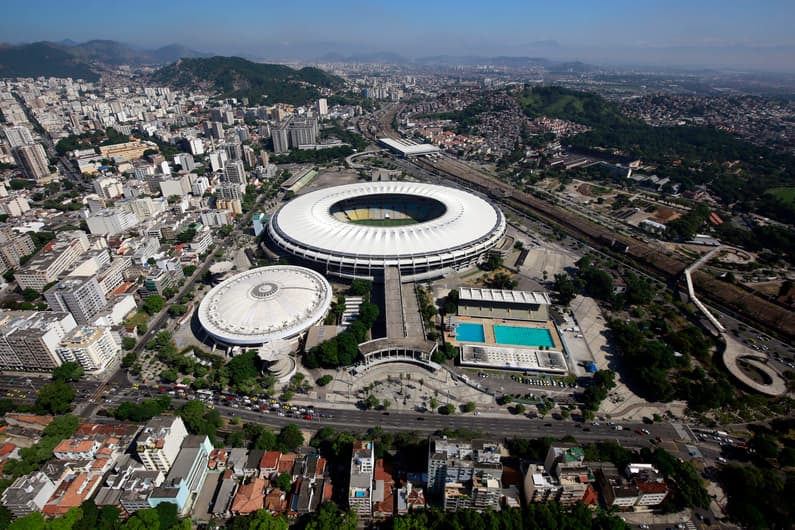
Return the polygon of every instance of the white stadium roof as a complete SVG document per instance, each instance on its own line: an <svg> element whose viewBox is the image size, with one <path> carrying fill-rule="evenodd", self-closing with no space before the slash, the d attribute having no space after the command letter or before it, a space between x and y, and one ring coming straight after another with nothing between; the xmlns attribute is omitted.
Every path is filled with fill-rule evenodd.
<svg viewBox="0 0 795 530"><path fill-rule="evenodd" d="M213 288L204 298L199 307L198 318L205 330L217 340L228 344L243 345L255 345L295 337L314 324L323 317L331 304L332 290L327 280L317 272L302 267L288 266L273 266L254 269L234 275Z"/></svg>
<svg viewBox="0 0 795 530"><path fill-rule="evenodd" d="M390 148L399 152L404 156L416 156L426 154L436 153L440 151L438 147L428 143L417 144L404 140L398 140L390 138L380 138L378 141Z"/></svg>
<svg viewBox="0 0 795 530"><path fill-rule="evenodd" d="M502 236L505 222L501 212L480 197L458 189L415 182L374 182L338 186L319 190L298 197L286 205L273 216L271 222L279 235L306 248L334 255L381 258L415 257L460 249L488 237L496 231ZM440 217L416 224L401 226L373 226L350 223L336 219L331 213L331 207L342 200L382 194L410 195L441 202L446 209Z"/></svg>

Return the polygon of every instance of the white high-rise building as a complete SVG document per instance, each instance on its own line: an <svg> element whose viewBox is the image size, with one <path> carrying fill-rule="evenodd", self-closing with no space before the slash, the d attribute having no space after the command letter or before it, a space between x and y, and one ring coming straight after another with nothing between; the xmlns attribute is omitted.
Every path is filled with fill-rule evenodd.
<svg viewBox="0 0 795 530"><path fill-rule="evenodd" d="M33 144L34 140L29 130L23 126L16 126L12 127L2 127L3 136L4 136L12 149L26 145Z"/></svg>
<svg viewBox="0 0 795 530"><path fill-rule="evenodd" d="M26 197L15 192L12 196L0 199L0 213L4 213L11 217L18 217L30 210L29 202Z"/></svg>
<svg viewBox="0 0 795 530"><path fill-rule="evenodd" d="M204 176L198 176L194 181L191 186L191 192L193 195L198 197L203 195L209 187L209 180Z"/></svg>
<svg viewBox="0 0 795 530"><path fill-rule="evenodd" d="M56 351L60 342L77 324L73 316L67 312L11 311L0 312L0 369L33 372L49 372L61 364L60 358Z"/></svg>
<svg viewBox="0 0 795 530"><path fill-rule="evenodd" d="M202 139L198 138L190 138L188 141L191 154L195 156L204 154L205 151L204 146Z"/></svg>
<svg viewBox="0 0 795 530"><path fill-rule="evenodd" d="M312 145L317 143L319 132L318 122L316 118L308 117L294 118L290 121L289 128L289 139L291 148L298 148L304 145Z"/></svg>
<svg viewBox="0 0 795 530"><path fill-rule="evenodd" d="M328 103L326 98L320 98L317 102L317 111L319 116L324 116L328 115Z"/></svg>
<svg viewBox="0 0 795 530"><path fill-rule="evenodd" d="M65 311L71 313L78 324L86 324L92 321L94 316L98 314L108 302L95 276L70 276L60 281L44 293L44 297L53 311Z"/></svg>
<svg viewBox="0 0 795 530"><path fill-rule="evenodd" d="M195 169L196 165L194 159L192 155L187 153L180 153L175 155L173 159L175 166L178 164L186 171L191 171Z"/></svg>
<svg viewBox="0 0 795 530"><path fill-rule="evenodd" d="M158 470L167 474L176 459L182 444L188 433L182 420L179 416L158 416L150 420L136 439L136 453L147 470Z"/></svg>
<svg viewBox="0 0 795 530"><path fill-rule="evenodd" d="M38 180L50 174L48 158L44 149L40 144L32 144L18 147L14 151L18 164L22 167L29 178L34 180Z"/></svg>
<svg viewBox="0 0 795 530"><path fill-rule="evenodd" d="M271 132L274 153L277 154L285 153L289 151L289 137L288 128L289 122L285 121L273 128Z"/></svg>
<svg viewBox="0 0 795 530"><path fill-rule="evenodd" d="M100 326L83 326L73 330L60 342L57 352L63 362L78 362L86 372L95 372L103 370L117 358L121 351L120 345L116 343L108 327Z"/></svg>
<svg viewBox="0 0 795 530"><path fill-rule="evenodd" d="M227 158L230 160L242 160L242 145L238 142L227 142L222 145L223 150L227 153Z"/></svg>
<svg viewBox="0 0 795 530"><path fill-rule="evenodd" d="M245 184L247 179L247 175L245 170L243 160L234 160L227 162L224 168L224 176L226 181L235 184Z"/></svg>
<svg viewBox="0 0 795 530"><path fill-rule="evenodd" d="M223 169L226 162L228 158L226 151L221 150L210 153L209 158L211 170L214 172L220 171Z"/></svg>

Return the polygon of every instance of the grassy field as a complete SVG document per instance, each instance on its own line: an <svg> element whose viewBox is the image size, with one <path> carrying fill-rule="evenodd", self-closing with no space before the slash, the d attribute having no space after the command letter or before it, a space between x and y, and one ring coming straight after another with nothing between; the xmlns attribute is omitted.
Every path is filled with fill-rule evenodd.
<svg viewBox="0 0 795 530"><path fill-rule="evenodd" d="M772 188L767 190L766 193L773 195L782 201L786 203L795 203L795 187L779 187L777 188Z"/></svg>
<svg viewBox="0 0 795 530"><path fill-rule="evenodd" d="M403 218L405 219L371 219L351 220L350 223L355 224L368 226L387 227L402 226L418 224L418 221L411 219Z"/></svg>
<svg viewBox="0 0 795 530"><path fill-rule="evenodd" d="M132 326L136 326L141 323L146 324L150 317L146 313L142 312L137 312L125 321L125 325Z"/></svg>

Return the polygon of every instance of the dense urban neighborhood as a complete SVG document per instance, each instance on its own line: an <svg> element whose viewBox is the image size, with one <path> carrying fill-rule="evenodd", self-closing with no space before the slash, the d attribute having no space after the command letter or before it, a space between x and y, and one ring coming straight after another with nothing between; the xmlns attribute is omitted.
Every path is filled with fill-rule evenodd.
<svg viewBox="0 0 795 530"><path fill-rule="evenodd" d="M139 50L111 40L79 44L33 43L0 48L0 529L155 529L689 528L788 528L792 525L795 457L795 131L791 85L764 75L645 70L511 57L324 57L280 64L173 49Z"/></svg>

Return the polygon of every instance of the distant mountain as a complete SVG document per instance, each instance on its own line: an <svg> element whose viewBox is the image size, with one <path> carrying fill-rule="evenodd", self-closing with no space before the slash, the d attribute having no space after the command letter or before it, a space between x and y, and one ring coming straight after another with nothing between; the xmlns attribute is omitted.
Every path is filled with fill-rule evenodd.
<svg viewBox="0 0 795 530"><path fill-rule="evenodd" d="M211 55L186 48L178 44L172 44L153 50L137 50L126 44L110 40L93 40L69 47L67 51L87 62L95 62L110 65L116 65L167 64L183 58L207 57Z"/></svg>
<svg viewBox="0 0 795 530"><path fill-rule="evenodd" d="M393 52L373 52L375 53L363 54L345 55L338 53L328 53L318 59L321 62L364 63L371 64L404 64L410 62L410 60Z"/></svg>
<svg viewBox="0 0 795 530"><path fill-rule="evenodd" d="M97 65L107 65L116 66L125 64L135 66L145 64L168 64L186 57L205 57L210 56L174 43L154 50L137 50L125 44L110 40L95 40L79 43L67 39L59 42L41 42L17 45L0 45L0 77L32 77L45 76L81 78L90 81L97 81L99 77Z"/></svg>
<svg viewBox="0 0 795 530"><path fill-rule="evenodd" d="M178 44L171 44L155 49L148 53L154 58L156 63L167 64L186 58L201 58L212 57L213 54L196 51Z"/></svg>
<svg viewBox="0 0 795 530"><path fill-rule="evenodd" d="M514 67L541 66L547 67L553 64L549 59L533 57L509 56L486 57L480 56L455 56L443 55L439 56L422 57L415 59L416 63L431 65L487 65Z"/></svg>
<svg viewBox="0 0 795 530"><path fill-rule="evenodd" d="M221 92L225 97L248 98L253 105L262 102L275 103L279 102L300 105L315 99L319 96L318 88L340 88L343 84L342 79L316 68L307 67L298 70L282 65L255 63L238 57L217 57L208 58L182 59L173 64L162 68L153 74L152 81L172 86L176 88L196 88Z"/></svg>
<svg viewBox="0 0 795 530"><path fill-rule="evenodd" d="M99 74L82 60L68 52L67 48L46 41L17 46L0 46L0 77L36 77L40 76L53 77L69 77L91 81L99 80Z"/></svg>

